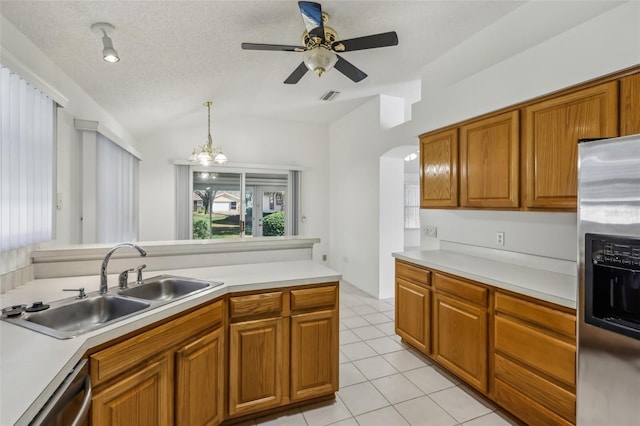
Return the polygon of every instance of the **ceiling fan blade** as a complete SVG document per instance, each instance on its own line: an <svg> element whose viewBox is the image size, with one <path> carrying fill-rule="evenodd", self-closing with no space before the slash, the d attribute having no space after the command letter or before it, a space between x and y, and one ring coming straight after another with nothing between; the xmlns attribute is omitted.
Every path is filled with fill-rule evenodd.
<svg viewBox="0 0 640 426"><path fill-rule="evenodd" d="M366 36L344 40L334 42L331 47L334 51L341 52L353 51L383 47L398 45L398 39L396 31L390 32Z"/></svg>
<svg viewBox="0 0 640 426"><path fill-rule="evenodd" d="M242 49L247 50L252 50L275 51L285 51L302 52L306 51L306 47L302 46L284 45L267 44L253 43L242 43L241 45Z"/></svg>
<svg viewBox="0 0 640 426"><path fill-rule="evenodd" d="M338 59L334 67L336 69L342 73L356 83L366 78L367 74L362 71L346 60L338 55L337 54Z"/></svg>
<svg viewBox="0 0 640 426"><path fill-rule="evenodd" d="M303 1L299 1L298 4L304 23L310 38L319 37L324 43L325 35L322 17L322 9L319 3Z"/></svg>
<svg viewBox="0 0 640 426"><path fill-rule="evenodd" d="M286 84L295 84L305 75L308 70L307 66L302 61L301 63L291 74L284 82Z"/></svg>

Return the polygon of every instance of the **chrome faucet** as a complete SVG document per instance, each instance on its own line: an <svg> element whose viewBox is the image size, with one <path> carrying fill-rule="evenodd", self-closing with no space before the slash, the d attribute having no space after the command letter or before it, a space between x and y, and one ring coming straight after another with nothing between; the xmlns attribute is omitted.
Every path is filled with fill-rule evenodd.
<svg viewBox="0 0 640 426"><path fill-rule="evenodd" d="M118 249L122 247L126 247L135 249L139 252L142 257L146 256L147 252L140 247L134 244L130 243L122 243L113 247L106 255L102 263L101 269L99 294L105 294L108 292L107 275L107 266L110 258L113 253Z"/></svg>

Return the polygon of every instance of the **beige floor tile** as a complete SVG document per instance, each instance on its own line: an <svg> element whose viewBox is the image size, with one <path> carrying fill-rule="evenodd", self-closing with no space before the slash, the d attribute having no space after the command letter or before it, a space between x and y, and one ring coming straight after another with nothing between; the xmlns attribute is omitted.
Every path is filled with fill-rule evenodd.
<svg viewBox="0 0 640 426"><path fill-rule="evenodd" d="M366 343L371 347L379 354L385 354L393 352L402 350L403 348L400 344L389 337L385 336L380 338L368 340Z"/></svg>
<svg viewBox="0 0 640 426"><path fill-rule="evenodd" d="M378 378L398 373L398 371L388 362L380 356L373 357L354 361L353 363L357 368L368 380L372 380Z"/></svg>
<svg viewBox="0 0 640 426"><path fill-rule="evenodd" d="M418 388L404 376L401 374L394 374L396 375L387 376L372 380L372 384L380 391L391 404L395 404L424 395L422 391Z"/></svg>
<svg viewBox="0 0 640 426"><path fill-rule="evenodd" d="M339 332L339 343L342 345L361 341L361 339L352 331L348 329L347 330L343 330Z"/></svg>
<svg viewBox="0 0 640 426"><path fill-rule="evenodd" d="M256 419L256 425L265 426L307 426L307 423L304 418L299 408L263 417Z"/></svg>
<svg viewBox="0 0 640 426"><path fill-rule="evenodd" d="M516 424L494 412L482 416L474 419L467 422L463 423L463 426L511 426Z"/></svg>
<svg viewBox="0 0 640 426"><path fill-rule="evenodd" d="M342 351L339 351L339 363L341 364L346 362L350 362L350 361Z"/></svg>
<svg viewBox="0 0 640 426"><path fill-rule="evenodd" d="M400 371L406 371L430 365L430 362L427 358L417 354L407 349L402 349L404 350L397 351L382 355L387 361L391 363L394 367Z"/></svg>
<svg viewBox="0 0 640 426"><path fill-rule="evenodd" d="M373 349L363 342L350 343L352 344L341 345L340 349L349 360L353 361L374 356L378 355Z"/></svg>
<svg viewBox="0 0 640 426"><path fill-rule="evenodd" d="M428 394L449 388L454 387L456 383L454 383L442 375L430 366L424 367L404 372L403 374L413 383L426 394Z"/></svg>
<svg viewBox="0 0 640 426"><path fill-rule="evenodd" d="M436 403L444 409L460 423L479 417L492 412L492 409L483 404L463 390L458 387L455 387L433 393L429 395Z"/></svg>
<svg viewBox="0 0 640 426"><path fill-rule="evenodd" d="M413 426L449 426L456 425L457 421L428 397L429 396L425 396L393 405L395 409Z"/></svg>
<svg viewBox="0 0 640 426"><path fill-rule="evenodd" d="M393 426L410 425L393 407L387 407L360 415L355 418L360 425L373 426Z"/></svg>
<svg viewBox="0 0 640 426"><path fill-rule="evenodd" d="M369 382L362 383L342 388L337 392L340 398L348 408L351 413L355 416L384 407L389 405L389 403L379 391Z"/></svg>
<svg viewBox="0 0 640 426"><path fill-rule="evenodd" d="M323 426L343 420L351 418L352 416L350 412L340 398L337 398L333 401L322 402L302 407L300 409L306 421L309 426Z"/></svg>
<svg viewBox="0 0 640 426"><path fill-rule="evenodd" d="M372 325L367 321L359 316L353 316L355 317L351 317L342 319L343 324L349 328L350 329Z"/></svg>
<svg viewBox="0 0 640 426"><path fill-rule="evenodd" d="M341 321L339 321L339 331L346 330L349 328Z"/></svg>
<svg viewBox="0 0 640 426"><path fill-rule="evenodd" d="M378 311L369 305L362 305L360 306L355 306L351 308L351 309L359 315L363 315L377 313Z"/></svg>
<svg viewBox="0 0 640 426"><path fill-rule="evenodd" d="M339 382L341 387L349 386L355 384L367 381L367 379L357 367L353 363L349 362L344 364L340 364L339 369Z"/></svg>
<svg viewBox="0 0 640 426"><path fill-rule="evenodd" d="M390 321L390 318L385 314L377 312L377 313L368 314L366 315L362 315L362 319L363 318L367 321L372 324L378 324L388 322Z"/></svg>
<svg viewBox="0 0 640 426"><path fill-rule="evenodd" d="M375 327L380 331L386 335L390 336L395 335L395 323L393 322L389 322L385 323L377 324Z"/></svg>
<svg viewBox="0 0 640 426"><path fill-rule="evenodd" d="M339 421L335 423L332 423L328 426L359 426L358 422L355 420L356 419L352 417L347 419Z"/></svg>
<svg viewBox="0 0 640 426"><path fill-rule="evenodd" d="M339 315L342 320L342 318L346 318L355 317L359 315L357 314L350 309L351 308L341 306L339 312L340 310Z"/></svg>
<svg viewBox="0 0 640 426"><path fill-rule="evenodd" d="M368 326L351 329L352 332L356 334L359 338L363 340L367 340L386 336L385 334L375 326L371 325Z"/></svg>

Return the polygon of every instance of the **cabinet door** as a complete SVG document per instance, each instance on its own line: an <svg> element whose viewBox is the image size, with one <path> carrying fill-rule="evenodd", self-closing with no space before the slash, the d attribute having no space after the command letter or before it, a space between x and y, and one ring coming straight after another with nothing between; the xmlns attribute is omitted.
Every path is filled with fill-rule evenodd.
<svg viewBox="0 0 640 426"><path fill-rule="evenodd" d="M175 412L177 425L192 426L215 425L221 423L223 414L224 374L224 341L223 328L219 328L197 339L178 350L175 355L176 367L176 377L175 381L176 403Z"/></svg>
<svg viewBox="0 0 640 426"><path fill-rule="evenodd" d="M296 401L330 394L338 390L338 327L337 312L333 310L294 315L291 318L291 401Z"/></svg>
<svg viewBox="0 0 640 426"><path fill-rule="evenodd" d="M283 328L283 318L278 318L258 320L230 324L229 375L229 416L245 414L280 405L282 398L283 382L286 378L282 362L284 353Z"/></svg>
<svg viewBox="0 0 640 426"><path fill-rule="evenodd" d="M639 73L622 78L620 81L620 136L632 135L640 133L640 73Z"/></svg>
<svg viewBox="0 0 640 426"><path fill-rule="evenodd" d="M600 138L617 136L618 116L617 82L611 82L586 89L535 104L525 109L526 173L526 206L533 208L553 208L576 209L577 191L578 140L582 138Z"/></svg>
<svg viewBox="0 0 640 426"><path fill-rule="evenodd" d="M164 357L133 372L126 373L113 384L96 393L92 400L92 426L106 425L111 426L120 425L155 426L172 424L173 393L170 378L170 362L168 357Z"/></svg>
<svg viewBox="0 0 640 426"><path fill-rule="evenodd" d="M499 208L518 207L519 203L519 116L517 110L473 122L462 127L460 133L460 170L461 174L460 193L460 206L477 207L494 207Z"/></svg>
<svg viewBox="0 0 640 426"><path fill-rule="evenodd" d="M429 354L431 350L430 343L430 328L431 322L430 318L431 292L428 288L422 287L402 279L396 278L396 284L395 323L396 333L412 345L425 353Z"/></svg>
<svg viewBox="0 0 640 426"><path fill-rule="evenodd" d="M421 207L442 207L458 205L458 178L457 174L458 150L457 128L433 134L425 135L420 138Z"/></svg>
<svg viewBox="0 0 640 426"><path fill-rule="evenodd" d="M486 311L456 300L436 292L434 307L434 355L437 361L475 387L484 392L488 390L487 384L488 380L488 327Z"/></svg>

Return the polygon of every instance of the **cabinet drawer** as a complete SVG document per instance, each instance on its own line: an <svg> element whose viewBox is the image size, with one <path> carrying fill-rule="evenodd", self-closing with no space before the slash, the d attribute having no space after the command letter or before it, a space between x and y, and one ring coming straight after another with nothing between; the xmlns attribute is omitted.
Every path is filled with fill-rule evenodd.
<svg viewBox="0 0 640 426"><path fill-rule="evenodd" d="M575 422L576 410L576 399L575 394L557 385L546 380L520 365L505 358L499 355L495 355L495 374L498 379L508 384L534 400L568 420Z"/></svg>
<svg viewBox="0 0 640 426"><path fill-rule="evenodd" d="M223 299L203 308L133 337L94 354L90 356L90 372L93 386L99 384L120 374L160 352L198 333L221 323L223 319Z"/></svg>
<svg viewBox="0 0 640 426"><path fill-rule="evenodd" d="M323 307L324 308L332 308L336 305L337 295L337 286L327 286L325 287L295 290L291 290L291 310L300 310Z"/></svg>
<svg viewBox="0 0 640 426"><path fill-rule="evenodd" d="M540 426L569 426L573 424L543 406L507 384L496 378L495 385L495 398L497 402L524 422L524 424Z"/></svg>
<svg viewBox="0 0 640 426"><path fill-rule="evenodd" d="M576 317L574 315L530 302L497 292L495 299L495 307L496 311L503 312L516 317L575 339L576 334Z"/></svg>
<svg viewBox="0 0 640 426"><path fill-rule="evenodd" d="M430 278L431 272L427 270L417 266L412 265L396 260L396 268L395 270L396 278L400 278L420 285L426 286L430 286Z"/></svg>
<svg viewBox="0 0 640 426"><path fill-rule="evenodd" d="M448 293L476 304L487 307L488 303L488 289L468 282L437 274L435 274L434 287L435 285L436 290Z"/></svg>
<svg viewBox="0 0 640 426"><path fill-rule="evenodd" d="M575 386L575 366L576 348L574 344L568 343L553 336L546 334L539 330L501 316L495 316L495 347L497 351L504 353L517 360L571 386Z"/></svg>
<svg viewBox="0 0 640 426"><path fill-rule="evenodd" d="M232 319L249 317L254 316L262 316L271 314L275 316L281 315L283 304L282 300L283 292L272 292L253 295L241 296L234 296L229 299L229 305L230 315Z"/></svg>

